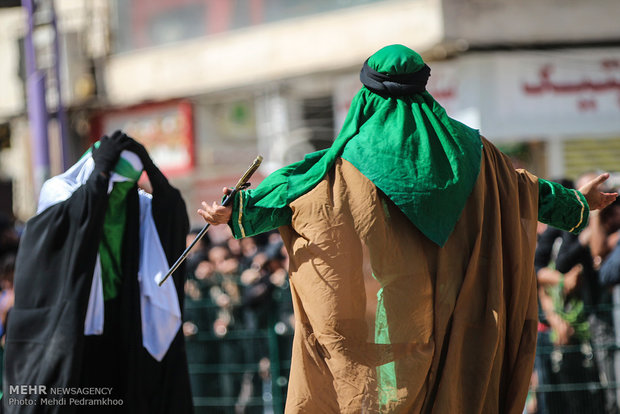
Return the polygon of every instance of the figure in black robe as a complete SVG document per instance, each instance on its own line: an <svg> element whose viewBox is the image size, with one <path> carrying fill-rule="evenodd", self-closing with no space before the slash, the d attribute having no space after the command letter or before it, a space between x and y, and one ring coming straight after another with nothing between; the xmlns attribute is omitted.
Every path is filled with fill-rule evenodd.
<svg viewBox="0 0 620 414"><path fill-rule="evenodd" d="M108 203L109 176L123 150L127 149L138 155L152 185L152 217L168 263L173 263L185 247L185 237L188 231L188 221L185 204L180 194L152 162L143 146L118 131L111 138L103 137L99 146L92 154L94 169L87 180L65 200L52 205L28 221L19 247L15 278L15 305L8 323L3 406L6 413L70 413L77 412L184 413L193 412L184 338L180 328L161 362L154 359L144 347L141 323L140 289L138 279L139 259L139 200L137 185L126 194L126 220L122 243L121 278L116 297L105 301L104 326L102 336L85 336L84 331L90 291ZM183 308L183 270L175 272L174 280L179 306ZM53 390L59 387L75 387L62 403L49 403L49 399L63 397ZM110 389L111 394L97 395L75 394L88 391L88 387L105 392ZM113 405L88 405L87 399L105 399ZM36 405L18 405L29 399L36 401ZM84 405L71 404L69 398L79 399ZM41 398L47 398L48 404L41 404Z"/></svg>

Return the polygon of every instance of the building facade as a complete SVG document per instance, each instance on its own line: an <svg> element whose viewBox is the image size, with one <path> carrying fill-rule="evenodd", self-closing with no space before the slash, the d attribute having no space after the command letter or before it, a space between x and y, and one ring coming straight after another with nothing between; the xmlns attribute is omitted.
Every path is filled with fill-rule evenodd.
<svg viewBox="0 0 620 414"><path fill-rule="evenodd" d="M595 168L617 171L615 160L620 154L620 29L614 17L620 15L620 3L610 0L587 2L554 0L514 2L503 0L351 0L345 1L225 0L123 0L111 1L56 0L60 44L62 97L69 124L64 156L75 159L100 135L121 127L146 145L158 164L185 195L192 222L200 223L194 212L201 200L218 200L222 185L231 185L258 153L265 157L262 176L315 150L329 146L338 132L353 96L360 87L358 72L364 60L382 46L399 42L421 53L432 68L429 90L452 116L472 126L539 175L549 178L571 177ZM12 184L13 211L22 220L33 214L37 183L31 172L33 148L28 120L20 41L27 31L24 8L0 8L0 22L10 30L0 38L0 88L6 98L0 104L0 123L10 126L9 147L0 152L0 171ZM59 120L48 90L50 174L61 172Z"/></svg>

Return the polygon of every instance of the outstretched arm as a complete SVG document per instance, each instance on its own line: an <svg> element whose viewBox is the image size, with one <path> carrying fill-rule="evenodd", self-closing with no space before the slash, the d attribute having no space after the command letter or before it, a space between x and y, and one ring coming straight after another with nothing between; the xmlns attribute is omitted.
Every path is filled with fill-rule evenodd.
<svg viewBox="0 0 620 414"><path fill-rule="evenodd" d="M210 205L202 201L202 208L198 210L198 214L207 222L212 225L228 224L232 232L234 237L238 239L263 233L290 224L292 216L292 211L288 205L280 208L262 207L256 205L257 198L252 190L242 190L237 192L230 206L217 205L215 202ZM228 188L224 188L223 191L226 196L232 190Z"/></svg>
<svg viewBox="0 0 620 414"><path fill-rule="evenodd" d="M617 198L618 193L600 192L600 185L609 178L609 174L605 173L588 182L578 190L565 188L561 184L539 178L539 197L538 220L557 228L577 234L581 232L587 225L590 211L604 208L613 202Z"/></svg>

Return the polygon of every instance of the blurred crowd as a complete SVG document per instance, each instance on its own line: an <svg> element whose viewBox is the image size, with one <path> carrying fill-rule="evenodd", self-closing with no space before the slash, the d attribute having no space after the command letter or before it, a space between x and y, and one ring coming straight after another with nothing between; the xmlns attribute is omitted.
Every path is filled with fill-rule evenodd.
<svg viewBox="0 0 620 414"><path fill-rule="evenodd" d="M219 337L224 337L229 331L238 329L251 330L265 329L275 324L275 329L281 333L292 329L294 325L288 280L288 257L278 232L238 240L231 237L214 244L207 236L195 245L186 260L186 268L187 276L185 286L186 301L191 309L191 302L200 302L210 308L210 312L188 313L183 327L186 338L201 332L212 333ZM196 236L199 231L193 231L188 236L188 245Z"/></svg>
<svg viewBox="0 0 620 414"><path fill-rule="evenodd" d="M545 226L539 224L538 240L535 258L535 268L538 281L539 323L537 352L531 390L525 413L596 413L619 414L616 382L619 376L615 369L616 336L618 320L614 320L613 310L614 306L613 294L614 286L620 283L620 198L603 210L590 212L588 226L578 235ZM569 180L556 180L568 188L578 188L598 174L593 172L582 175L574 183Z"/></svg>
<svg viewBox="0 0 620 414"><path fill-rule="evenodd" d="M249 400L256 397L268 404L272 397L272 378L281 383L279 388L285 391L286 375L272 369L290 361L294 323L292 302L288 280L288 255L278 232L271 232L263 235L236 240L229 234L214 241L208 233L190 252L186 261L185 310L183 329L187 341L189 361L228 367L217 375L206 376L202 381L199 375L191 375L194 395L216 391L214 396L234 399L238 412L252 412ZM198 228L187 236L188 247L198 233ZM259 412L265 412L262 406Z"/></svg>

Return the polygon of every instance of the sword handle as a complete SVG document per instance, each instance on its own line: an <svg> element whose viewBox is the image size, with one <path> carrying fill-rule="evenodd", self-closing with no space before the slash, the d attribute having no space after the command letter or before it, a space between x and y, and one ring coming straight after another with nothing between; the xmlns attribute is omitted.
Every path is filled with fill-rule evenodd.
<svg viewBox="0 0 620 414"><path fill-rule="evenodd" d="M228 206L233 200L236 193L241 190L250 187L248 181L261 164L263 157L259 155L256 158L239 180L235 186L222 202L220 206ZM201 240L206 233L211 223L207 223L200 231L192 242L170 268L167 273L158 284L160 286L171 276L184 261L187 257L189 253L196 243Z"/></svg>

